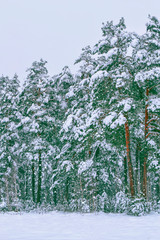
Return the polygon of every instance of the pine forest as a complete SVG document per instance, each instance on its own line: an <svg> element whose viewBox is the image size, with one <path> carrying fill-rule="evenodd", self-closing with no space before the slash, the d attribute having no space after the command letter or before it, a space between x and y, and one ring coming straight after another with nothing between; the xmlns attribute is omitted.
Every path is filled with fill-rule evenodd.
<svg viewBox="0 0 160 240"><path fill-rule="evenodd" d="M27 75L23 87L20 88L20 80L16 73L13 78L2 75L0 81L0 211L29 211L36 210L49 211L54 210L77 212L89 212L124 213L134 215L146 214L152 211L160 212L160 21L155 17L149 15L146 27L146 32L142 35L127 31L124 19L122 17L117 25L111 21L102 24L102 37L93 47L89 46L83 48L81 54L75 61L77 68L76 73L72 74L69 67L65 66L60 73L52 77L48 73L45 60L41 59L32 63L31 67L27 71Z"/></svg>

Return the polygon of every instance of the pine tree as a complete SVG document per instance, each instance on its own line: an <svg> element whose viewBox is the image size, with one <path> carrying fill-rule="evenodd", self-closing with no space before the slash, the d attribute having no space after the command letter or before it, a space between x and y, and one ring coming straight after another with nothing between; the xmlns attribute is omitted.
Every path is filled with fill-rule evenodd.
<svg viewBox="0 0 160 240"><path fill-rule="evenodd" d="M153 160L153 154L154 150L157 154L157 143L159 132L158 120L159 118L158 108L159 94L159 75L160 71L159 58L159 52L160 30L160 25L159 20L154 17L149 17L150 21L147 24L147 30L146 34L142 35L139 39L134 49L133 55L135 63L135 80L138 84L144 97L144 100L141 108L143 116L144 128L143 152L143 193L146 198L147 196L147 189L149 189L149 186L147 186L147 165L152 165L151 157ZM152 158L149 153L149 149L154 149L152 153ZM158 165L154 167L158 168Z"/></svg>
<svg viewBox="0 0 160 240"><path fill-rule="evenodd" d="M0 126L1 138L0 144L1 178L1 197L6 203L8 210L17 206L18 202L18 194L19 196L18 187L19 181L18 177L19 163L18 164L19 156L19 146L18 125L20 120L20 116L18 110L18 106L19 82L18 77L16 74L12 79L8 79L10 78L1 76L0 81L1 85L0 90L1 101L0 110L1 122Z"/></svg>
<svg viewBox="0 0 160 240"><path fill-rule="evenodd" d="M68 186L66 186L66 184L68 185L68 178L64 175L62 174L60 169L58 168L61 168L61 164L63 165L66 159L62 159L63 152L64 146L67 142L61 138L62 136L61 137L62 126L64 121L65 115L68 110L70 106L70 101L68 98L67 94L69 90L72 86L74 79L72 74L70 70L66 65L62 70L60 74L53 76L53 77L50 84L50 90L48 106L50 114L55 120L54 132L52 134L52 144L57 147L56 148L55 160L53 165L52 184L51 188L53 191L53 195L54 203L55 205L60 204L63 200L64 198L59 196L66 196L67 201L68 199ZM65 185L65 186L66 187L62 187L61 183ZM59 182L60 187L57 187L57 186ZM63 178L63 175L65 179L66 177L65 181ZM62 182L64 180L66 183Z"/></svg>
<svg viewBox="0 0 160 240"><path fill-rule="evenodd" d="M49 136L48 135L52 130L54 126L53 118L49 117L47 106L49 99L49 94L47 88L49 80L48 73L46 66L46 61L41 60L38 62L33 62L33 63L30 69L28 69L29 74L28 75L22 92L20 97L20 101L21 111L23 116L22 121L22 146L23 150L21 154L27 161L25 164L26 179L28 175L27 184L26 195L32 195L32 201L38 204L42 203L43 198L46 198L45 187L42 183L46 181L45 178L48 178L48 170L50 175L51 165L48 161L49 155L53 153L54 149L49 140ZM29 189L32 189L32 193L29 193Z"/></svg>
<svg viewBox="0 0 160 240"><path fill-rule="evenodd" d="M114 26L113 22L108 22L102 26L103 38L95 46L95 53L98 54L98 65L96 75L100 81L97 81L97 77L95 77L95 87L94 85L95 93L99 88L101 91L101 96L98 91L98 95L102 100L105 97L103 110L105 109L104 119L104 123L111 127L109 129L114 129L112 137L115 138L117 131L117 135L122 134L126 135L126 153L128 165L130 187L131 195L134 196L135 192L134 188L133 171L131 160L130 146L131 146L129 134L129 123L132 122L132 116L131 112L134 106L134 100L132 96L132 91L131 87L132 85L133 77L130 71L131 67L131 62L130 57L127 57L128 49L132 40L132 35L126 32L125 28L126 28L123 17L118 24ZM125 143L120 141L115 144L120 147ZM125 154L123 150L121 154ZM122 126L125 126L123 131ZM101 80L101 85L99 84ZM91 78L94 79L94 76Z"/></svg>

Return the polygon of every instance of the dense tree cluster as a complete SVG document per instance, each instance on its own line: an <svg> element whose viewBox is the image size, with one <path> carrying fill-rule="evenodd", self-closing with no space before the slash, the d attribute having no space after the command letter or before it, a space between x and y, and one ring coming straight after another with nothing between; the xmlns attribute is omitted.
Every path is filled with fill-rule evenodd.
<svg viewBox="0 0 160 240"><path fill-rule="evenodd" d="M68 67L64 67L60 74L50 77L46 67L46 60L35 61L30 68L22 90L21 91L17 74L11 79L5 76L0 77L0 204L1 210L30 210L38 207L42 209L55 209L67 211L83 211L126 212L132 214L142 214L151 210L158 210L160 201L160 90L160 21L154 17L150 17L146 27L146 33L141 36L135 33L128 33L123 17L116 26L112 21L102 25L102 39L93 47L87 46L76 61L78 68L77 72L73 76Z"/></svg>

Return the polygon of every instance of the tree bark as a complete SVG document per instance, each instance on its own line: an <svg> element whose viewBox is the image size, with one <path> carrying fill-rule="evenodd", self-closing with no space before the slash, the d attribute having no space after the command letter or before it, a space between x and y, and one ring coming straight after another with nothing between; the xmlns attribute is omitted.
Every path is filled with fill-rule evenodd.
<svg viewBox="0 0 160 240"><path fill-rule="evenodd" d="M128 121L126 121L125 125L125 129L126 143L127 159L128 164L129 178L130 186L131 196L133 197L135 194L134 185L133 174L133 170L131 161L130 152L130 141L129 132L129 128Z"/></svg>
<svg viewBox="0 0 160 240"><path fill-rule="evenodd" d="M127 171L127 159L128 158L124 157L124 179L125 191L126 195L128 192L128 184Z"/></svg>
<svg viewBox="0 0 160 240"><path fill-rule="evenodd" d="M35 201L35 172L34 159L32 162L32 197L34 203Z"/></svg>
<svg viewBox="0 0 160 240"><path fill-rule="evenodd" d="M9 195L8 182L8 176L6 176L6 182L5 180L6 184L6 192L7 206L9 210L10 207L10 202Z"/></svg>
<svg viewBox="0 0 160 240"><path fill-rule="evenodd" d="M25 200L28 200L29 198L29 189L28 176L28 166L26 166L25 177Z"/></svg>
<svg viewBox="0 0 160 240"><path fill-rule="evenodd" d="M41 189L42 175L42 162L41 155L41 151L39 151L39 166L38 179L38 183L37 198L37 203L41 203Z"/></svg>
<svg viewBox="0 0 160 240"><path fill-rule="evenodd" d="M136 152L136 168L135 172L136 186L136 194L139 194L141 190L140 182L142 181L140 180L141 174L141 169L140 154L140 143L141 142L137 141ZM143 177L143 174L142 175Z"/></svg>
<svg viewBox="0 0 160 240"><path fill-rule="evenodd" d="M66 179L66 183L65 196L67 203L69 203L69 177L67 175Z"/></svg>
<svg viewBox="0 0 160 240"><path fill-rule="evenodd" d="M149 90L147 87L146 92L146 98L145 113L145 142L144 153L144 157L143 172L143 193L146 198L147 196L147 157L146 140L148 132L148 102Z"/></svg>
<svg viewBox="0 0 160 240"><path fill-rule="evenodd" d="M16 169L14 166L14 188L15 196L14 197L17 204L18 199L18 195L17 186L16 173ZM18 211L17 206L16 207L16 211Z"/></svg>

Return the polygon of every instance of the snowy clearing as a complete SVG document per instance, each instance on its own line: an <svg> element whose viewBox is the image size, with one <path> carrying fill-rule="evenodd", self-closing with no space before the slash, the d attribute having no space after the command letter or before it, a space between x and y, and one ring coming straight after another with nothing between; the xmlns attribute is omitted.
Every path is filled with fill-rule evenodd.
<svg viewBox="0 0 160 240"><path fill-rule="evenodd" d="M160 240L160 215L156 214L152 214L147 216L138 217L128 216L121 214L106 214L102 213L98 214L87 214L65 213L51 212L53 213L41 214L26 213L24 214L0 214L0 239L3 240L71 240L133 240Z"/></svg>

